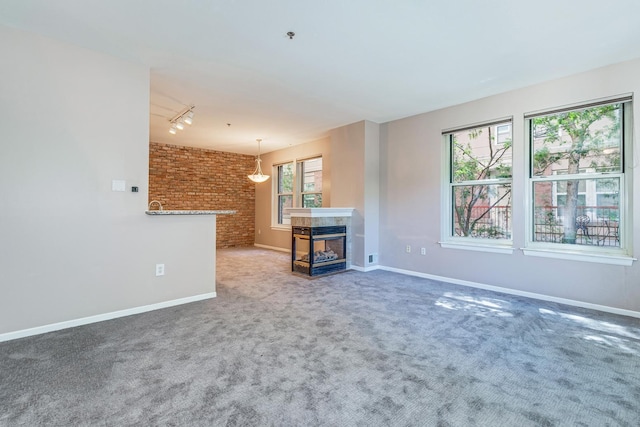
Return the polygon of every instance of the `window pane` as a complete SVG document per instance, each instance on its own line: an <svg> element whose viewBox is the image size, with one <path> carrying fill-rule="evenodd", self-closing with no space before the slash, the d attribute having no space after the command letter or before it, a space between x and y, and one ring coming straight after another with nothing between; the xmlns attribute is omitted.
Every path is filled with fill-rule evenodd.
<svg viewBox="0 0 640 427"><path fill-rule="evenodd" d="M283 165L278 166L278 193L293 193L293 163L288 163Z"/></svg>
<svg viewBox="0 0 640 427"><path fill-rule="evenodd" d="M452 182L458 182L499 178L511 178L512 174L511 133L511 126L509 122L501 125L483 127L454 133L450 135L452 146ZM499 144L497 144L498 138L496 129L500 129L499 138Z"/></svg>
<svg viewBox="0 0 640 427"><path fill-rule="evenodd" d="M511 187L508 183L503 185L466 185L453 187L453 199L454 203L453 220L453 236L459 236L498 239L511 239Z"/></svg>
<svg viewBox="0 0 640 427"><path fill-rule="evenodd" d="M302 192L322 192L322 158L315 158L317 159L312 159L302 162Z"/></svg>
<svg viewBox="0 0 640 427"><path fill-rule="evenodd" d="M617 172L621 171L622 123L622 104L613 104L588 109L565 112L560 114L534 118L531 121L532 149L532 175L537 176L549 176L562 170L566 174L576 174L588 172Z"/></svg>
<svg viewBox="0 0 640 427"><path fill-rule="evenodd" d="M292 207L292 202L293 198L292 195L285 195L281 196L278 196L278 224L290 224L290 214L284 212L284 208L288 208Z"/></svg>
<svg viewBox="0 0 640 427"><path fill-rule="evenodd" d="M618 225L620 208L619 197L620 178L608 178L604 179L592 179L534 182L534 220L533 241L585 245L608 246L620 247ZM607 192L595 194L595 188L608 188ZM558 194L553 188L565 188L565 194ZM588 189L587 194L579 194L580 187Z"/></svg>
<svg viewBox="0 0 640 427"><path fill-rule="evenodd" d="M322 194L320 193L316 193L312 194L304 194L303 197L303 206L301 207L310 208L317 208L322 207Z"/></svg>

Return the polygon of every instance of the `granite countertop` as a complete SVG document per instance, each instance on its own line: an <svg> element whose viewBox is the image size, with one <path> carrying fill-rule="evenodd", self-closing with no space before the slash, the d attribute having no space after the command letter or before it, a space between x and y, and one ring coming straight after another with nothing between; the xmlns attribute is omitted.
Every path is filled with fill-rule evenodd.
<svg viewBox="0 0 640 427"><path fill-rule="evenodd" d="M234 214L238 211L234 210L147 210L144 212L148 215L219 215Z"/></svg>

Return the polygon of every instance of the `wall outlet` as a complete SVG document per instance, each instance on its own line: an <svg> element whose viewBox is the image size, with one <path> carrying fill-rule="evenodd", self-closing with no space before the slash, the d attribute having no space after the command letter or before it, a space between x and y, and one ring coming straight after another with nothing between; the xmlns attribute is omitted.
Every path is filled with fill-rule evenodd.
<svg viewBox="0 0 640 427"><path fill-rule="evenodd" d="M163 264L156 264L155 273L156 276L161 276L165 275L165 265Z"/></svg>
<svg viewBox="0 0 640 427"><path fill-rule="evenodd" d="M374 253L375 254L370 254L368 257L368 263L370 264L377 263L378 261L378 254Z"/></svg>
<svg viewBox="0 0 640 427"><path fill-rule="evenodd" d="M411 251L411 245L406 245L406 253L410 253Z"/></svg>
<svg viewBox="0 0 640 427"><path fill-rule="evenodd" d="M422 247L424 248L421 248L421 252L420 250L421 255L426 255L426 248Z"/></svg>

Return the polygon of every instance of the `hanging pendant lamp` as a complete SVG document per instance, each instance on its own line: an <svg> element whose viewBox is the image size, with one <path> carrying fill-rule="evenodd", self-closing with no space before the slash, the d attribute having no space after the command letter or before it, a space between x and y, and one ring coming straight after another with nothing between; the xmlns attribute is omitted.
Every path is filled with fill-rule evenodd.
<svg viewBox="0 0 640 427"><path fill-rule="evenodd" d="M268 180L270 176L268 175L264 175L261 168L260 147L261 139L257 139L259 151L255 161L256 161L256 168L252 174L247 176L252 182L259 183L264 182Z"/></svg>

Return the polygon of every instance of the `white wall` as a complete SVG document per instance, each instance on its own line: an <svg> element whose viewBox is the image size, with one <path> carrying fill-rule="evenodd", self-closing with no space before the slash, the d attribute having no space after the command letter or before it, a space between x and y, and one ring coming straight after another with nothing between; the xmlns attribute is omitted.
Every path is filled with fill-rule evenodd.
<svg viewBox="0 0 640 427"><path fill-rule="evenodd" d="M4 65L0 68L0 149L0 334L215 292L215 217L153 217L145 215L148 178L149 69L108 56L0 26L0 56ZM111 192L112 179L126 180L128 192ZM167 275L156 278L154 272L155 263L165 263ZM131 193L132 185L140 186L140 193Z"/></svg>
<svg viewBox="0 0 640 427"><path fill-rule="evenodd" d="M524 256L519 249L524 247L525 223L524 192L526 188L524 113L632 92L640 94L640 59L456 106L387 123L381 126L380 157L380 264L385 266L551 296L640 312L640 266L637 261L630 267ZM514 254L510 255L443 249L436 243L440 240L443 142L440 132L444 129L505 117L514 116L513 215ZM636 139L634 143L633 171L634 190L633 198L640 201L640 150ZM636 208L633 219L634 227L633 243L637 258L640 245L640 214ZM415 248L409 255L404 250L408 243L414 248L425 247L428 253L423 257ZM636 99L634 129L640 129L640 116Z"/></svg>

